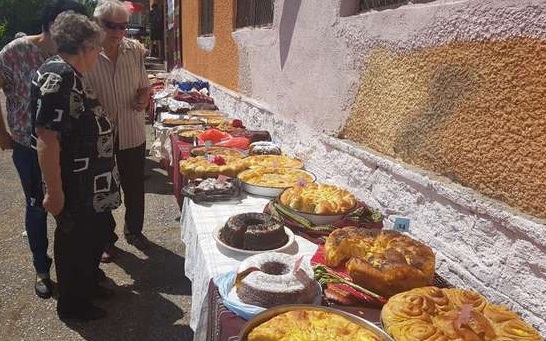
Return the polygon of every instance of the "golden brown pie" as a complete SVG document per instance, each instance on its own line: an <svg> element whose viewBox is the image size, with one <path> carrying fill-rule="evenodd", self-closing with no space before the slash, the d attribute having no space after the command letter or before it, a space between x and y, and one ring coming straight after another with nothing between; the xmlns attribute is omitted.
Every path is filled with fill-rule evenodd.
<svg viewBox="0 0 546 341"><path fill-rule="evenodd" d="M354 283L358 284L376 293L387 297L403 291L432 284L435 268L435 256L430 247L396 231L358 228L354 227L346 227L333 231L327 238L325 245L325 257L326 265L336 267L341 265L345 266Z"/></svg>
<svg viewBox="0 0 546 341"><path fill-rule="evenodd" d="M310 183L314 181L314 177L309 173L300 169L292 168L259 167L247 170L239 174L238 178L242 181L249 184L266 187L284 188L301 184Z"/></svg>
<svg viewBox="0 0 546 341"><path fill-rule="evenodd" d="M196 119L165 119L161 122L165 125L200 125L204 124L204 122L200 120Z"/></svg>
<svg viewBox="0 0 546 341"><path fill-rule="evenodd" d="M238 173L246 169L245 164L241 158L232 158L228 157L226 158L218 155L211 158L202 156L193 157L180 161L179 167L182 174L190 179L216 177L221 174L230 177L236 177Z"/></svg>
<svg viewBox="0 0 546 341"><path fill-rule="evenodd" d="M191 110L187 112L187 115L198 117L208 118L213 117L223 117L227 114L225 113L220 111L214 110Z"/></svg>
<svg viewBox="0 0 546 341"><path fill-rule="evenodd" d="M297 159L284 155L254 155L244 158L248 168L263 167L301 168L303 168L303 163L301 160Z"/></svg>
<svg viewBox="0 0 546 341"><path fill-rule="evenodd" d="M248 341L289 341L294 340L317 341L331 340L342 341L378 341L382 339L374 332L354 322L343 316L331 312L316 310L292 310L276 316L254 328L248 335Z"/></svg>
<svg viewBox="0 0 546 341"><path fill-rule="evenodd" d="M236 149L221 147L212 146L210 147L201 146L197 147L191 149L190 153L194 156L203 156L207 154L210 155L219 155L225 158L229 158L231 159L244 157L245 154L241 151Z"/></svg>
<svg viewBox="0 0 546 341"><path fill-rule="evenodd" d="M311 183L300 186L296 186L286 189L281 195L279 199L282 204L300 212L315 214L340 214L347 213L357 205L357 198L350 192L337 186L317 183Z"/></svg>
<svg viewBox="0 0 546 341"><path fill-rule="evenodd" d="M381 316L385 330L398 341L421 340L494 341L502 341L507 340L518 341L522 340L535 341L543 340L538 331L526 323L514 312L503 306L491 304L482 296L472 291L460 289L441 289L434 287L422 287L398 294L390 298L386 305L382 308Z"/></svg>
<svg viewBox="0 0 546 341"><path fill-rule="evenodd" d="M198 137L203 131L204 130L183 130L185 131L180 131L178 132L178 136L186 140L193 140L193 139Z"/></svg>

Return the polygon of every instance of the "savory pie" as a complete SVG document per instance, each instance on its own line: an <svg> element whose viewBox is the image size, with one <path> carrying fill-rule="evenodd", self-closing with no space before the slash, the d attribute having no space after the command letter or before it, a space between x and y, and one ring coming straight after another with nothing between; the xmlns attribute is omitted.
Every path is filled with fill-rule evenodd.
<svg viewBox="0 0 546 341"><path fill-rule="evenodd" d="M383 296L388 297L403 291L430 285L433 279L435 268L435 256L430 247L414 239L395 231L357 228L353 227L345 227L334 231L326 239L324 252L326 265L333 267L344 265L353 282Z"/></svg>
<svg viewBox="0 0 546 341"><path fill-rule="evenodd" d="M294 310L280 314L261 324L254 328L248 335L248 341L285 341L294 340L317 341L331 340L342 341L378 341L383 339L374 332L356 323L341 315L326 311L316 310Z"/></svg>
<svg viewBox="0 0 546 341"><path fill-rule="evenodd" d="M262 167L291 168L303 168L303 163L301 160L289 157L285 155L254 155L244 158L248 168Z"/></svg>
<svg viewBox="0 0 546 341"><path fill-rule="evenodd" d="M302 170L294 168L284 168L262 167L247 170L239 174L238 177L241 181L249 184L266 187L284 188L301 184L311 183L315 180L312 174Z"/></svg>
<svg viewBox="0 0 546 341"><path fill-rule="evenodd" d="M501 305L490 304L484 297L473 291L453 288L447 289L441 289L434 287L421 287L392 296L382 310L381 316L385 330L398 341L415 340L439 340L502 341L506 340L517 341L538 341L542 339L538 331L522 320L516 313Z"/></svg>
<svg viewBox="0 0 546 341"><path fill-rule="evenodd" d="M356 197L350 192L337 186L317 183L311 183L301 186L296 186L286 189L281 195L279 199L282 204L300 212L315 214L341 214L346 213L355 207L357 203Z"/></svg>
<svg viewBox="0 0 546 341"><path fill-rule="evenodd" d="M208 125L212 126L216 126L224 122L224 119L220 117L211 117L206 119Z"/></svg>
<svg viewBox="0 0 546 341"><path fill-rule="evenodd" d="M161 122L165 125L202 125L204 122L200 120L196 119L165 119Z"/></svg>
<svg viewBox="0 0 546 341"><path fill-rule="evenodd" d="M191 110L186 113L191 116L207 118L214 117L224 117L226 114L223 112L215 110Z"/></svg>
<svg viewBox="0 0 546 341"><path fill-rule="evenodd" d="M178 132L178 136L184 139L193 139L198 137L203 131L204 130L186 130Z"/></svg>
<svg viewBox="0 0 546 341"><path fill-rule="evenodd" d="M179 167L182 174L190 179L218 177L218 175L222 175L230 177L236 177L236 175L247 168L241 158L225 158L219 155L210 158L202 156L193 157L180 161Z"/></svg>
<svg viewBox="0 0 546 341"><path fill-rule="evenodd" d="M194 156L203 156L207 154L210 155L219 155L225 158L240 158L244 157L244 153L238 150L229 148L212 146L210 147L201 146L197 147L191 149L190 153Z"/></svg>

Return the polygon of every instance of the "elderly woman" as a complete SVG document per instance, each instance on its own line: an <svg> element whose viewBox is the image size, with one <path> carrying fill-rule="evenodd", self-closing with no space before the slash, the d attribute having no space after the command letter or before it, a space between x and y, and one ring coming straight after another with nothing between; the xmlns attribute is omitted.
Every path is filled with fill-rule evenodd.
<svg viewBox="0 0 546 341"><path fill-rule="evenodd" d="M97 60L100 50L102 34L100 28L86 17L72 12L65 12L57 17L51 28L52 37L57 47L58 55L50 58L41 66L32 82L32 105L35 112L33 139L38 152L39 163L43 173L46 190L43 207L56 218L57 226L55 232L54 255L59 291L57 310L60 320L92 320L102 318L106 312L90 303L97 286L97 268L112 210L120 205L120 198L117 172L113 155L113 132L110 122L92 90L86 83L83 75L91 69Z"/></svg>

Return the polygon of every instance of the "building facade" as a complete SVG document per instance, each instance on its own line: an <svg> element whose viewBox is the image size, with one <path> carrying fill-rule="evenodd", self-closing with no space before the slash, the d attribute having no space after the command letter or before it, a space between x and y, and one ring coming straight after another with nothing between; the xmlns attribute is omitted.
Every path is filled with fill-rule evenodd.
<svg viewBox="0 0 546 341"><path fill-rule="evenodd" d="M390 1L390 7L375 7L378 1L360 0L274 0L269 1L201 0L181 0L183 68L195 76L213 81L213 95L221 108L242 118L250 125L270 130L287 151L292 151L323 179L348 187L367 202L383 211L390 221L397 216L409 217L412 222L411 233L437 251L438 271L456 285L475 289L497 302L518 310L527 320L546 332L546 253L546 77L546 3L542 0L452 0Z"/></svg>

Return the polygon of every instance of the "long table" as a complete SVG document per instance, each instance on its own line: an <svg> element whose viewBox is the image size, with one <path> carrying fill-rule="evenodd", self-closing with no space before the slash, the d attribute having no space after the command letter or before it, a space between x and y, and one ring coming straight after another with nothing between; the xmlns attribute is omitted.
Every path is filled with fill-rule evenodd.
<svg viewBox="0 0 546 341"><path fill-rule="evenodd" d="M229 271L236 270L241 261L245 259L248 255L238 253L218 247L213 237L214 230L225 223L230 216L241 213L254 212L262 212L269 199L267 198L243 194L238 200L234 201L207 203L196 203L185 197L181 214L181 238L185 245L185 274L192 283L192 303L190 321L190 327L195 331L194 340L206 340L208 318L210 309L208 296L210 280L215 276ZM310 256L315 253L317 246L306 239L296 235L294 243L283 252Z"/></svg>

